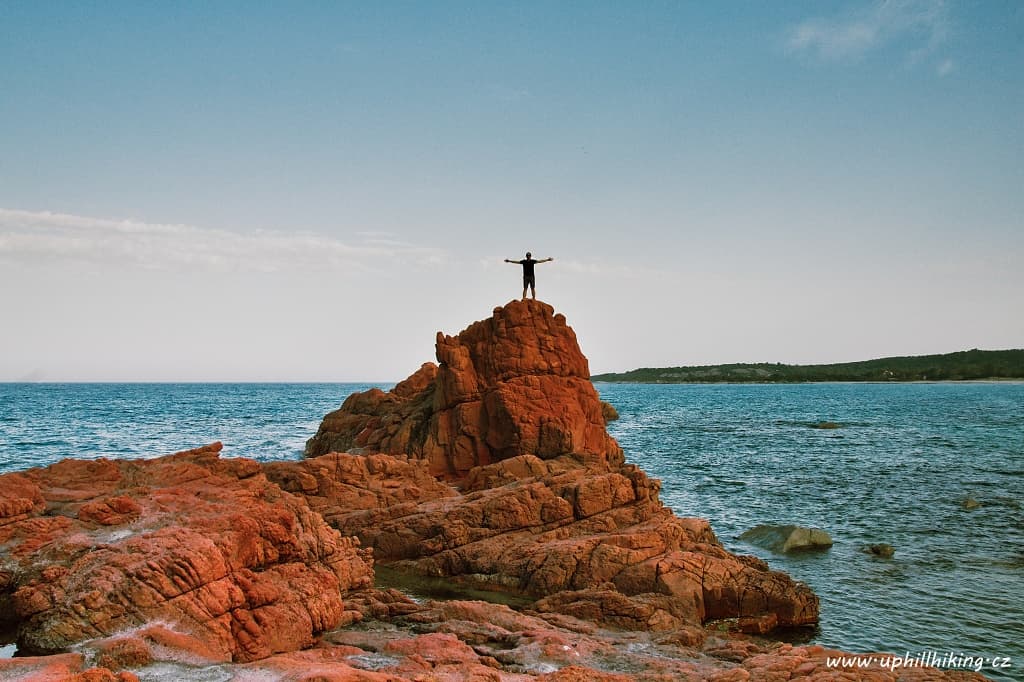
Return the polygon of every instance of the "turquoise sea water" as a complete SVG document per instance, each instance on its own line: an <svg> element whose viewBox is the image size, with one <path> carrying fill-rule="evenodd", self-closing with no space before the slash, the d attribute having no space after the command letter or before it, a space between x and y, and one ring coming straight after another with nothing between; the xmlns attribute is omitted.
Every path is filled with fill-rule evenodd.
<svg viewBox="0 0 1024 682"><path fill-rule="evenodd" d="M621 418L608 427L634 463L663 481L662 500L681 516L705 516L728 549L760 556L775 567L811 585L821 599L821 624L815 641L854 652L886 651L901 655L932 651L982 657L1011 657L1018 680L1024 667L1024 384L939 384L655 385L598 384L601 395L618 408ZM740 533L761 523L809 525L827 529L836 543L826 552L779 556L738 540ZM893 559L879 559L860 551L864 545L881 541L895 546ZM838 429L812 428L824 420L840 424ZM962 505L968 498L982 505L969 511Z"/></svg>
<svg viewBox="0 0 1024 682"><path fill-rule="evenodd" d="M219 440L225 444L224 456L243 456L265 461L301 458L306 440L314 435L324 414L338 408L348 394L375 386L390 388L388 384L165 384L56 384L36 383L32 384L0 384L0 473L36 466L44 466L64 458L128 458L151 457L187 449Z"/></svg>
<svg viewBox="0 0 1024 682"><path fill-rule="evenodd" d="M856 652L883 651L915 655L927 651L1013 659L1009 676L985 670L989 676L1014 678L1024 667L1024 384L1002 384L596 385L603 398L617 407L621 418L608 427L632 461L663 482L662 499L680 515L707 517L721 540L732 551L754 554L812 586L823 602L816 642ZM262 460L298 458L324 413L336 408L348 394L369 384L0 384L0 472L45 465L66 457L148 457L222 440L226 456L247 456ZM738 540L740 533L760 523L800 524L825 528L836 542L830 550L813 554L776 555ZM863 544L891 543L897 551L892 559L878 559L860 551ZM821 421L837 422L839 429L812 428ZM968 498L981 504L970 511L962 506Z"/></svg>

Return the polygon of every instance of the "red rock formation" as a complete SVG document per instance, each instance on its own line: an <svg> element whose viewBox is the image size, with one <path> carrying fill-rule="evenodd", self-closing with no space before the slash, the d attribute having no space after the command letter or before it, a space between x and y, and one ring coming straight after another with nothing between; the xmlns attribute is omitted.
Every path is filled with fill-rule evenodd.
<svg viewBox="0 0 1024 682"><path fill-rule="evenodd" d="M6 594L19 627L18 644L25 652L51 652L87 640L159 621L206 642L206 654L214 660L253 660L311 645L315 634L357 617L344 611L341 592L370 585L373 575L367 553L329 527L301 496L290 495L266 479L256 461L218 458L219 444L153 460L64 461L44 469L0 476L0 490L17 488L22 496L4 505L8 522L0 526L0 544L6 548L0 567L0 592Z"/></svg>
<svg viewBox="0 0 1024 682"><path fill-rule="evenodd" d="M306 650L277 654L252 663L219 665L216 670L199 672L189 644L181 651L155 626L136 634L95 642L85 648L96 652L94 668L88 668L87 657L79 652L36 658L0 659L0 679L64 682L79 681L129 682L139 679L127 666L146 678L181 679L329 680L333 682L394 682L427 680L517 682L532 680L586 682L650 682L747 680L766 681L796 679L818 682L836 680L984 682L984 676L968 671L941 671L929 668L887 668L883 663L887 655L879 655L871 666L842 665L828 660L844 654L817 646L800 646L749 638L727 631L685 628L666 634L602 630L589 623L556 614L523 614L504 606L476 601L414 602L398 594L370 591L353 595L352 603L364 612L367 627L340 629L327 633L317 645ZM396 622L372 622L372 609L382 608L380 619L392 608L404 616ZM160 668L147 670L147 660L159 661Z"/></svg>
<svg viewBox="0 0 1024 682"><path fill-rule="evenodd" d="M574 332L549 305L536 301L515 301L495 310L492 318L475 323L454 338L438 332L436 344L437 366L429 363L388 393L375 389L348 397L342 408L326 416L316 436L307 443L308 457L355 448L428 460L433 474L458 479L473 468L526 453L546 460L569 453L584 462L622 463L622 451L605 430L604 410L589 377L588 363L578 346Z"/></svg>
<svg viewBox="0 0 1024 682"><path fill-rule="evenodd" d="M746 618L764 628L771 624L790 626L817 622L818 600L809 589L751 557L736 557L722 548L705 520L676 518L658 499L659 483L624 461L622 451L605 429L605 414L572 329L546 303L516 300L454 337L437 334L438 366L427 364L388 393L376 389L348 397L342 408L326 416L316 436L307 444L307 461L270 465L267 475L285 489L302 495L336 527L357 535L383 561L401 561L409 569L431 575L454 576L543 598L537 608L559 611L600 623L642 630L667 630L720 618ZM359 454L315 455L342 449L389 453L369 456L377 476L372 480L351 461ZM417 462L452 485L428 482Z"/></svg>
<svg viewBox="0 0 1024 682"><path fill-rule="evenodd" d="M138 678L135 674L125 671L116 674L105 667L86 668L85 655L74 653L40 657L29 657L10 659L0 659L0 679L22 682L138 682Z"/></svg>
<svg viewBox="0 0 1024 682"><path fill-rule="evenodd" d="M0 527L27 518L34 513L38 513L44 508L45 504L38 486L27 477L21 474L15 473L0 476Z"/></svg>

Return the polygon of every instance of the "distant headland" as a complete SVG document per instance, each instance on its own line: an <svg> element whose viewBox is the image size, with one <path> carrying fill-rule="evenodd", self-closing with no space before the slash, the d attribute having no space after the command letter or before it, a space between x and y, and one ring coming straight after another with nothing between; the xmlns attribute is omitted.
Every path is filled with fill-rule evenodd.
<svg viewBox="0 0 1024 682"><path fill-rule="evenodd" d="M856 362L814 365L790 365L778 363L749 363L659 368L641 368L623 373L607 373L594 375L590 378L596 382L631 383L768 383L955 381L998 379L1024 379L1024 349L998 350L973 350L943 354L885 358Z"/></svg>

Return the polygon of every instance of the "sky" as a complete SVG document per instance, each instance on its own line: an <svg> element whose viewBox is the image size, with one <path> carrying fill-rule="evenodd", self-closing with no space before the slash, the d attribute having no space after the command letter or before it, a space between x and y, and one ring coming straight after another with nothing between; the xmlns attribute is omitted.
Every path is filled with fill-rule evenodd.
<svg viewBox="0 0 1024 682"><path fill-rule="evenodd" d="M568 317L594 373L646 367L742 362L822 363L1024 345L1024 4L1015 1L651 2L299 2L295 3L3 2L0 18L0 381L397 381L431 359L436 331L454 334L520 294L520 270L502 259L555 257L537 268L538 295Z"/></svg>

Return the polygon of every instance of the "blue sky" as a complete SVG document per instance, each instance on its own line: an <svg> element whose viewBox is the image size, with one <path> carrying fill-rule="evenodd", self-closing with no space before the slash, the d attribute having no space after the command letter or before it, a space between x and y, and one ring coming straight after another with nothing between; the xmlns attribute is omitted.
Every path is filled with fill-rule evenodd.
<svg viewBox="0 0 1024 682"><path fill-rule="evenodd" d="M0 316L8 330L0 344L0 380L396 380L431 358L434 331L454 333L519 294L518 272L500 261L528 251L557 260L538 269L539 295L567 315L595 372L650 366L746 361L827 362L1024 344L1024 5L1013 3L896 2L679 3L6 3L0 6L0 288Z"/></svg>

